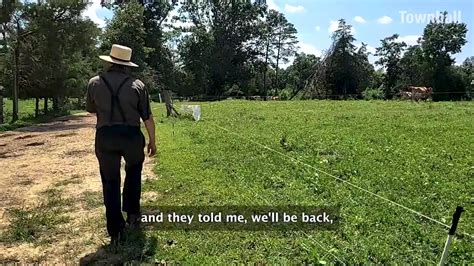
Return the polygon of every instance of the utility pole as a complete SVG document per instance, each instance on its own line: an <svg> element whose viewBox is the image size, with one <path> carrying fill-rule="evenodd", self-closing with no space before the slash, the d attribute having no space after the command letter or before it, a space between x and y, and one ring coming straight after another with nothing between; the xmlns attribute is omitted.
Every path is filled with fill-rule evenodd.
<svg viewBox="0 0 474 266"><path fill-rule="evenodd" d="M20 25L19 20L18 18L16 22L17 32L17 38L16 43L13 48L14 55L13 58L13 64L14 68L13 75L14 80L12 96L13 96L13 103L12 118L12 122L14 122L18 120L19 90L18 78L19 68L19 56L20 34L21 29Z"/></svg>
<svg viewBox="0 0 474 266"><path fill-rule="evenodd" d="M13 92L12 90L13 102L12 118L12 122L18 121L18 103L19 105L18 96L18 70L19 52L18 47L14 47L14 55L13 59L14 63L14 69L13 73L14 77Z"/></svg>

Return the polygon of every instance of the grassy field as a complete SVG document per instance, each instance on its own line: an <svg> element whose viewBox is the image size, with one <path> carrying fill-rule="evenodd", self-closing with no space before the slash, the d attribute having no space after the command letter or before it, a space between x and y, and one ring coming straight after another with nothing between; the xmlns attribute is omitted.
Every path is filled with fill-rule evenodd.
<svg viewBox="0 0 474 266"><path fill-rule="evenodd" d="M457 205L466 207L457 231L474 234L474 207L471 203L474 192L474 106L473 102L447 103L432 103L345 101L254 102L240 101L224 101L211 103L202 103L203 116L200 122L183 119L165 118L163 105L154 105L157 129L159 151L155 171L161 178L144 183L143 191L156 191L159 196L156 201L145 203L150 208L162 205L341 205L342 225L335 231L289 232L274 231L252 232L219 232L171 231L151 233L162 243L169 243L158 248L154 257L159 261L207 264L241 262L269 264L306 263L361 263L434 264L439 261L448 231L442 226L384 201L314 169L309 165L448 224ZM468 264L474 262L474 238L461 234L456 238L450 250L449 262L455 264ZM296 164L284 156L290 156L308 165ZM271 151L254 143L260 143L278 152Z"/></svg>
<svg viewBox="0 0 474 266"><path fill-rule="evenodd" d="M11 123L12 115L12 107L13 103L11 99L4 99L4 124L0 124L0 132L8 130L12 130L16 128L27 126L38 123L46 122L50 120L55 117L77 112L77 109L69 112L62 112L58 114L53 113L52 109L52 103L50 102L50 115L41 115L36 118L34 117L35 111L35 100L33 99L19 100L19 110L18 119L15 123ZM40 103L40 111L42 111L43 105L43 100Z"/></svg>

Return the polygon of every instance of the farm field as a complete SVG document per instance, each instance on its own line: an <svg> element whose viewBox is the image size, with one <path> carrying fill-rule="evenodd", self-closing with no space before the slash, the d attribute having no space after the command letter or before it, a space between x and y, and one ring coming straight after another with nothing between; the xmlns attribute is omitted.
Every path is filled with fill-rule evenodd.
<svg viewBox="0 0 474 266"><path fill-rule="evenodd" d="M153 159L147 158L144 167L142 193L143 209L155 209L159 206L256 206L311 205L340 207L341 225L336 231L146 231L131 240L116 254L108 252L98 164L93 151L95 116L84 114L62 117L47 123L0 133L0 190L0 263L105 263L109 264L128 262L204 264L226 264L236 262L267 264L363 264L368 262L384 264L436 264L440 257L448 230L441 224L450 224L453 211L459 204L465 207L449 257L449 264L471 264L474 260L474 209L471 203L474 192L473 138L474 126L474 104L470 102L419 103L373 101L303 101L277 102L224 101L201 104L202 118L198 123L189 119L165 118L165 105L153 103L157 132L158 156ZM372 195L367 190L437 220L439 224ZM348 185L347 181L367 191Z"/></svg>
<svg viewBox="0 0 474 266"><path fill-rule="evenodd" d="M169 262L206 263L225 263L241 261L253 263L329 262L336 263L395 263L434 264L438 262L446 239L447 231L445 227L371 195L336 179L342 179L449 225L457 204L466 207L457 231L471 234L458 236L450 250L449 262L457 264L474 262L474 209L471 203L474 192L474 104L470 102L452 103L432 103L345 101L255 102L237 101L209 102L201 103L203 116L201 121L168 119L163 116L164 106L155 105L159 151L155 171L160 178L145 182L144 191L159 193L156 201L145 203L151 208L156 205L339 205L343 222L337 231L297 232L188 232L172 231L152 233L159 241L170 244L156 250L155 258ZM308 165L294 163L287 156L294 158Z"/></svg>

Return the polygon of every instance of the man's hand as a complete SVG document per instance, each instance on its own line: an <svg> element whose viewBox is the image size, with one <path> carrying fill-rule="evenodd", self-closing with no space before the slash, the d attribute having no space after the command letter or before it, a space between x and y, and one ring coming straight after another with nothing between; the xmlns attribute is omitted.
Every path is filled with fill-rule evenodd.
<svg viewBox="0 0 474 266"><path fill-rule="evenodd" d="M156 144L153 142L149 142L149 143L147 147L147 154L150 156L148 157L153 157L156 153L157 151Z"/></svg>

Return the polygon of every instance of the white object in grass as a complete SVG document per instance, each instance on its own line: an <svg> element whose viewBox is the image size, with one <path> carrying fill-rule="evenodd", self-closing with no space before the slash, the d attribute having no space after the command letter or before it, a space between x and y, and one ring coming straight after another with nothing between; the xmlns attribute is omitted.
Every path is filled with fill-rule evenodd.
<svg viewBox="0 0 474 266"><path fill-rule="evenodd" d="M183 113L187 113L192 115L195 121L199 121L201 117L201 106L199 105L183 105L182 107L182 111Z"/></svg>

